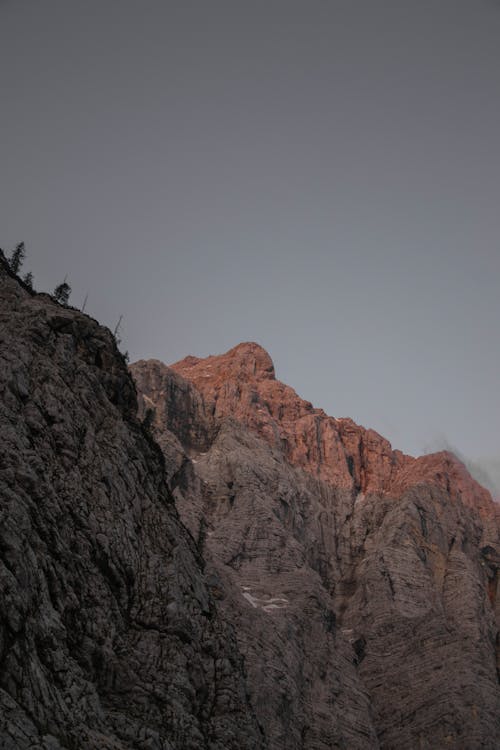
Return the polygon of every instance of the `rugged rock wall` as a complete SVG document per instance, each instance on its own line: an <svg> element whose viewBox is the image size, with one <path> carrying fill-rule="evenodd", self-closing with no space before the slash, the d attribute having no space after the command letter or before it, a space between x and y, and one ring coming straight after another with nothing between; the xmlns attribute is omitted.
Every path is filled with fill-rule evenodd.
<svg viewBox="0 0 500 750"><path fill-rule="evenodd" d="M34 295L17 281L0 260L0 747L10 750L114 749L187 750L262 747L262 737L247 700L241 660L232 631L222 622L204 579L201 560L190 536L180 522L165 481L163 455L136 419L136 391L110 333L84 314L58 305L48 295ZM190 435L197 430L188 422Z"/></svg>
<svg viewBox="0 0 500 750"><path fill-rule="evenodd" d="M251 699L270 748L311 750L333 748L497 749L500 742L500 695L497 672L499 606L497 595L499 528L497 507L452 454L444 453L416 459L393 450L386 439L345 419L333 419L299 398L292 389L276 381L270 356L257 344L243 344L223 355L202 360L190 357L169 368L157 361L139 362L131 367L145 406L156 408L155 433L164 450L177 507L206 559L213 592L234 625L248 671Z"/></svg>
<svg viewBox="0 0 500 750"><path fill-rule="evenodd" d="M393 450L382 437L347 420L329 417L276 380L270 356L255 344L240 345L225 355L201 360L191 357L169 368L157 361L139 362L131 368L140 389L140 410L155 409L154 433L164 456L138 420L135 388L110 333L90 318L23 287L0 260L0 748L42 750L114 749L175 750L262 748L272 750L497 748L500 742L500 697L497 672L500 608L497 592L500 542L497 506L449 452L415 459ZM191 535L179 521L174 502Z"/></svg>

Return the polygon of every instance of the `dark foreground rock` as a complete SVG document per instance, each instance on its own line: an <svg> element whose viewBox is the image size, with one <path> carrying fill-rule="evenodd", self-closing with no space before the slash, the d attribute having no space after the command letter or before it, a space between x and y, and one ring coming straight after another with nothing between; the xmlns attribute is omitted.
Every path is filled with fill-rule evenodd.
<svg viewBox="0 0 500 750"><path fill-rule="evenodd" d="M247 699L243 667L232 630L221 620L203 575L202 561L190 536L180 522L165 481L163 455L136 418L136 391L109 331L75 310L61 307L45 295L34 295L17 281L0 260L0 747L9 750L139 749L144 750L254 749L263 746L261 734Z"/></svg>
<svg viewBox="0 0 500 750"><path fill-rule="evenodd" d="M382 748L386 750L497 749L500 745L500 694L497 669L499 609L497 592L499 537L498 507L452 454L443 453L416 459L394 450L381 436L346 419L334 419L300 399L292 389L276 380L270 356L256 344L243 344L222 356L199 359L191 356L169 368L157 361L142 361L131 366L141 397L141 408L156 409L154 432L166 456L170 484L178 509L206 560L212 590L235 629L246 663L252 705L262 725L268 746L274 750L326 750L330 748Z"/></svg>

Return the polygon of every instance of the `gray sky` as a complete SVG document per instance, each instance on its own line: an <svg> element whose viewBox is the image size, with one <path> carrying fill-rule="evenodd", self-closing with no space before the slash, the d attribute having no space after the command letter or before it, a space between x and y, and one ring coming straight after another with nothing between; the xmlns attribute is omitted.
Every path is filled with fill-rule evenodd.
<svg viewBox="0 0 500 750"><path fill-rule="evenodd" d="M395 446L414 454L444 439L472 458L500 455L500 340L500 3L490 0L178 0L0 0L0 79L2 114L0 122L0 246L7 249L24 239L37 289L50 291L67 273L77 307L88 293L87 311L111 327L124 315L124 345L132 358L155 357L170 363L189 353L201 356L221 352L244 340L256 340L270 351L279 376L316 405L337 416L347 416L386 435Z"/></svg>

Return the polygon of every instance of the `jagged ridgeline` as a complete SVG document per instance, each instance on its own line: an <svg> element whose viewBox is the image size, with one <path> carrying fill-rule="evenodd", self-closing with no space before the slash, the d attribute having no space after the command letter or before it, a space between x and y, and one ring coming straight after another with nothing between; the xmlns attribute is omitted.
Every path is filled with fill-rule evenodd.
<svg viewBox="0 0 500 750"><path fill-rule="evenodd" d="M259 345L247 342L218 357L188 358L169 367L153 359L131 365L141 398L141 409L155 410L154 434L165 454L170 482L181 517L197 539L222 610L236 626L238 643L245 658L252 705L263 726L268 747L274 750L331 748L448 749L500 748L500 694L497 674L499 605L497 594L499 527L498 506L449 451L415 458L393 450L387 440L347 419L335 419L299 398L291 388L276 380L271 357Z"/></svg>
<svg viewBox="0 0 500 750"><path fill-rule="evenodd" d="M394 450L381 436L346 419L335 419L300 399L292 389L276 380L271 357L257 344L243 344L218 357L186 359L169 367L154 359L131 365L138 394L111 332L87 316L20 282L9 265L0 259L0 748L14 750L136 749L141 750L311 750L496 749L500 746L500 693L497 674L499 606L496 587L500 545L497 505L450 452L415 459Z"/></svg>

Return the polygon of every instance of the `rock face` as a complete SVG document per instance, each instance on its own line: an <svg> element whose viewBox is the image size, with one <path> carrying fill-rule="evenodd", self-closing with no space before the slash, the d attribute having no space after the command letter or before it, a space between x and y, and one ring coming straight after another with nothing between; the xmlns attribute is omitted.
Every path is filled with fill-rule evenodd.
<svg viewBox="0 0 500 750"><path fill-rule="evenodd" d="M131 368L139 390L139 417L136 390L110 333L86 316L20 284L0 258L0 748L7 750L322 750L493 749L500 747L499 633L500 605L497 593L500 552L498 507L450 452L415 459L393 450L383 437L348 420L331 418L276 380L271 357L257 344L241 344L224 355L202 359L189 357L169 367L157 361L138 362Z"/></svg>
<svg viewBox="0 0 500 750"><path fill-rule="evenodd" d="M154 435L164 450L170 486L179 511L206 561L209 584L227 618L235 625L238 644L244 655L252 705L263 729L266 745L274 750L324 750L331 748L495 749L500 746L500 691L497 671L500 609L497 588L500 543L497 505L450 452L415 458L394 450L381 436L346 419L336 419L300 399L292 389L276 380L271 358L260 346L242 343L224 355L199 359L191 356L169 367L157 361L140 361L131 367L140 395L141 409L155 409Z"/></svg>
<svg viewBox="0 0 500 750"><path fill-rule="evenodd" d="M9 750L139 749L143 750L256 749L265 745L248 701L243 666L232 629L221 618L202 571L203 563L193 541L179 519L165 480L163 456L136 416L136 390L109 331L79 312L59 305L46 295L35 295L16 280L0 260L0 747ZM204 415L192 403L192 420L175 427L181 439L191 434L203 444Z"/></svg>

